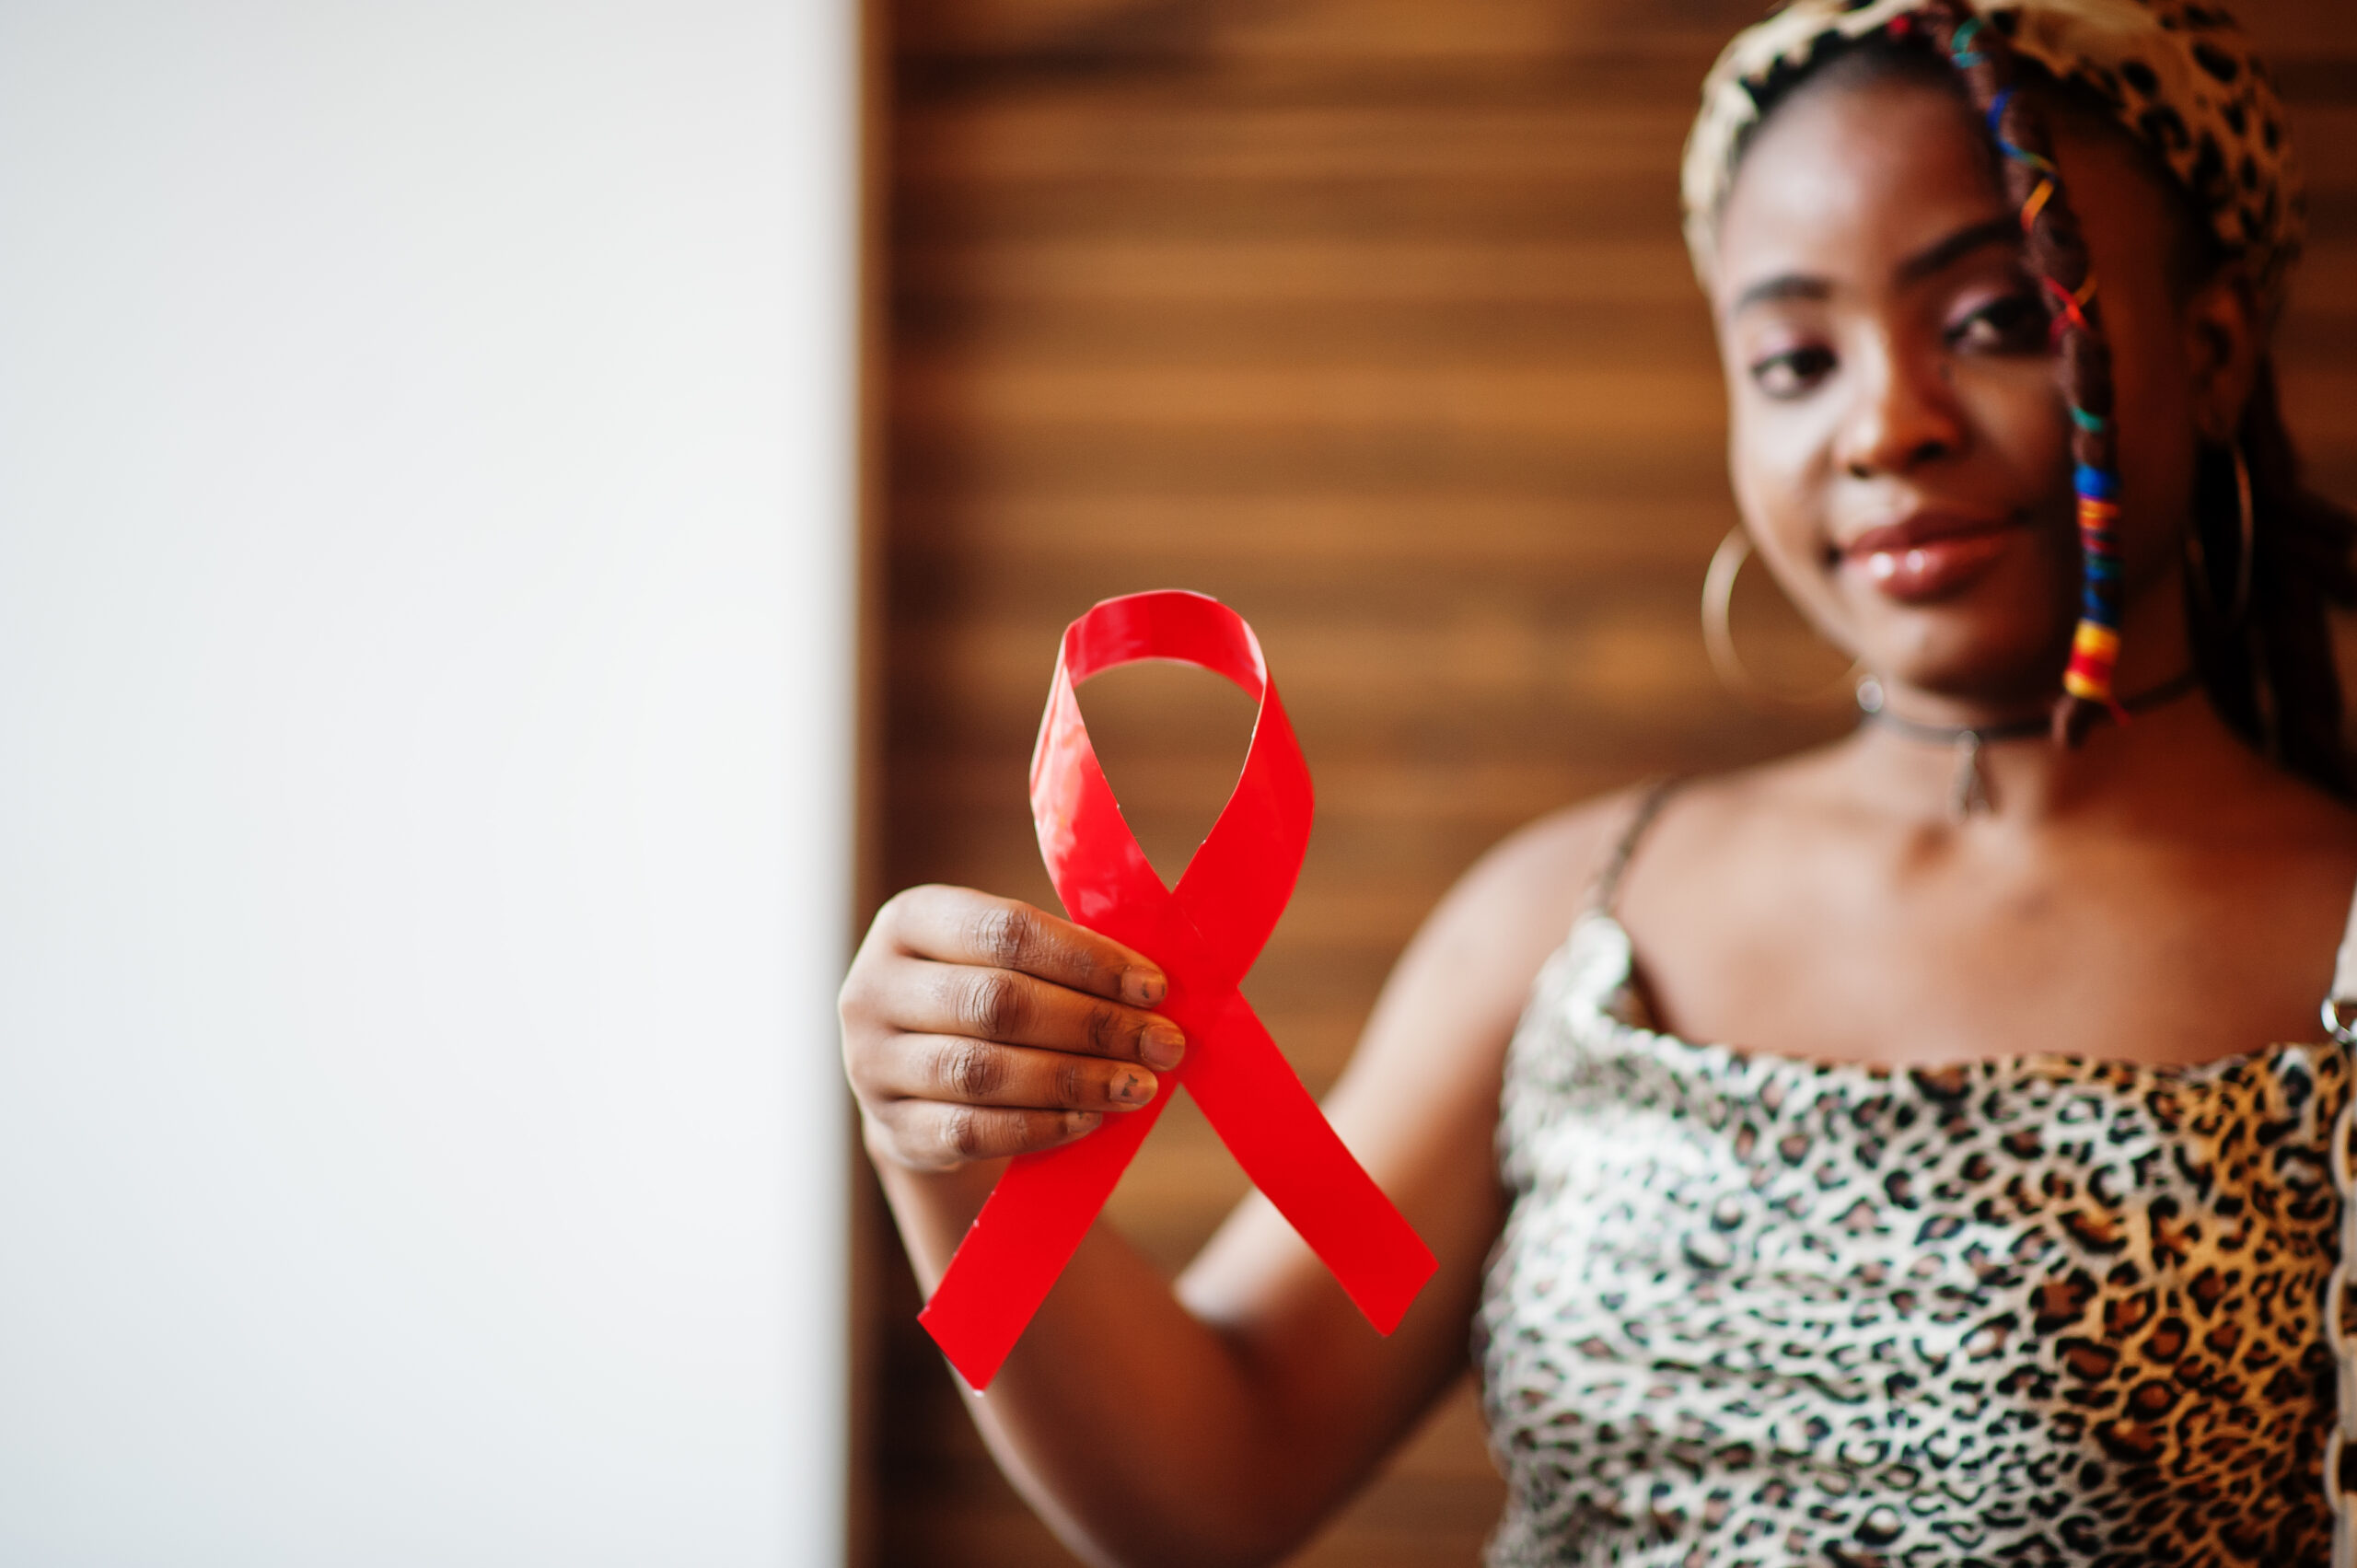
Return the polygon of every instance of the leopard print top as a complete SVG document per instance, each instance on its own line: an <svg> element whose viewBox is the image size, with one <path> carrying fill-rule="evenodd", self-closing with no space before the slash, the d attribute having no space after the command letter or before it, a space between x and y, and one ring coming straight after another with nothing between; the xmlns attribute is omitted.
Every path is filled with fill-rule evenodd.
<svg viewBox="0 0 2357 1568"><path fill-rule="evenodd" d="M2335 1370L2319 1316L2340 1217L2325 1152L2351 1074L2344 1048L2292 1045L2191 1070L2046 1056L2000 1060L1933 1072L1817 1064L1689 1043L1643 1027L1627 935L1602 907L1584 917L1543 972L1508 1058L1498 1144L1513 1209L1489 1269L1476 1334L1493 1448L1512 1493L1489 1564L1827 1565L2323 1563L2331 1534L2319 1470L2334 1410Z"/></svg>

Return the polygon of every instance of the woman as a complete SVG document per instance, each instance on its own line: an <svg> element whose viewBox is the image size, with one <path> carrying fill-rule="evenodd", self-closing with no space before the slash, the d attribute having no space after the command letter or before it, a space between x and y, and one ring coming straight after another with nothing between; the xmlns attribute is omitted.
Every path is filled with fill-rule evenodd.
<svg viewBox="0 0 2357 1568"><path fill-rule="evenodd" d="M2340 1211L2325 1157L2349 1079L2343 1045L2310 1042L2357 877L2357 828L2324 606L2354 597L2347 519L2297 489L2266 344L2299 234L2299 199L2271 91L2222 13L2164 0L1804 1L1736 39L1708 82L1685 176L1689 233L1719 331L1731 404L1730 463L1747 538L1795 604L1863 666L1870 722L1840 744L1749 772L1577 807L1525 829L1465 877L1400 959L1329 1114L1438 1255L1440 1271L1394 1337L1378 1339L1272 1210L1248 1201L1174 1287L1100 1225L974 1412L1010 1476L1085 1555L1120 1564L1269 1562L1329 1513L1478 1351L1495 1449L1513 1489L1492 1562L2321 1562L2330 1535L2323 1470L2336 1394L2322 1305ZM1007 1155L1063 1142L1149 1100L1187 1044L1154 1010L1164 986L1151 961L1040 912L966 889L909 891L880 913L843 989L844 1053L874 1157L923 1283L935 1281Z"/></svg>

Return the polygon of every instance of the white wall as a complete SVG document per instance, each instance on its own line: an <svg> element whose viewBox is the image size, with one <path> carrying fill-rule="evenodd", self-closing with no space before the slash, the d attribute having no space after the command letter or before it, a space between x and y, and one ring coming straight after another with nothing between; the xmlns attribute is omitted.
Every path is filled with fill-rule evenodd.
<svg viewBox="0 0 2357 1568"><path fill-rule="evenodd" d="M0 0L0 1562L29 1565L819 1564L840 1557L842 1156L830 1008L846 901L853 58L849 0Z"/></svg>

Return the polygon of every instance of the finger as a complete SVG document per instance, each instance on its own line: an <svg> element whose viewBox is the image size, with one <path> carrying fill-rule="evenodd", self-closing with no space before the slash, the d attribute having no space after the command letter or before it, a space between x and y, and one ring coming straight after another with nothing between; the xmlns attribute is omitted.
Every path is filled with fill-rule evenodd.
<svg viewBox="0 0 2357 1568"><path fill-rule="evenodd" d="M1022 902L957 888L924 887L910 889L892 900L883 915L900 949L918 958L1025 972L1079 992L1143 1007L1156 1006L1167 993L1167 980L1156 964L1124 946Z"/></svg>
<svg viewBox="0 0 2357 1568"><path fill-rule="evenodd" d="M879 1093L901 1098L1050 1110L1128 1111L1151 1103L1161 1087L1155 1074L1143 1067L1059 1051L1027 1049L955 1036L902 1034L888 1043L875 1069L875 1086Z"/></svg>
<svg viewBox="0 0 2357 1568"><path fill-rule="evenodd" d="M1077 1110L1044 1110L960 1105L918 1100L901 1101L887 1117L896 1143L910 1159L943 1167L1014 1156L1058 1146L1095 1130L1102 1121L1101 1114Z"/></svg>
<svg viewBox="0 0 2357 1568"><path fill-rule="evenodd" d="M1155 1014L1090 995L1008 970L909 959L911 982L900 994L893 1022L902 1032L964 1036L974 1040L1139 1063L1162 1072L1176 1067L1183 1055L1186 1039L1176 1024Z"/></svg>

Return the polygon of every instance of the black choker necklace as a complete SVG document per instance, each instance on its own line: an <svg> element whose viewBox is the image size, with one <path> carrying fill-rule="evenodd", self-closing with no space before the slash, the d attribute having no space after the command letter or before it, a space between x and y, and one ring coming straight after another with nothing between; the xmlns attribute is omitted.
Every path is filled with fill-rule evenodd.
<svg viewBox="0 0 2357 1568"><path fill-rule="evenodd" d="M1979 761L1981 749L1991 742L2026 738L2050 732L2053 719L2047 715L1981 726L1940 726L1907 718L1889 711L1882 684L1871 675L1857 683L1856 703L1866 719L1911 738L1956 748L1957 771L1949 803L1949 817L1956 823L1991 808L1993 803ZM2196 690L2200 683L2200 670L2190 668L2165 683L2120 701L2119 707L2130 715L2165 706Z"/></svg>

